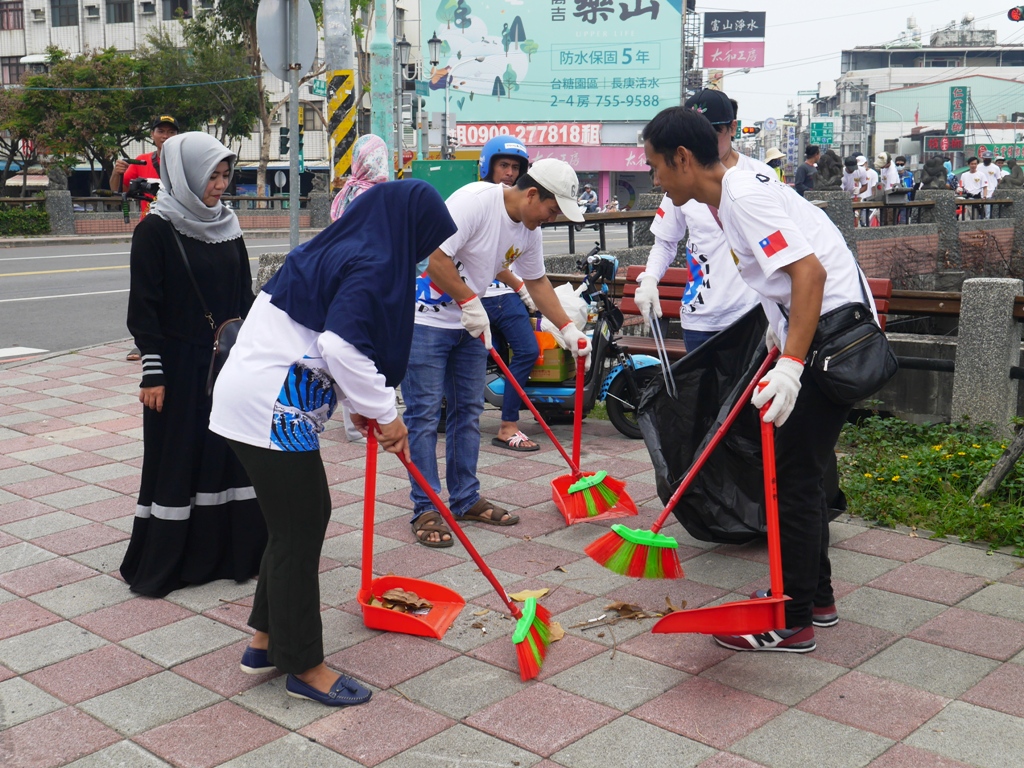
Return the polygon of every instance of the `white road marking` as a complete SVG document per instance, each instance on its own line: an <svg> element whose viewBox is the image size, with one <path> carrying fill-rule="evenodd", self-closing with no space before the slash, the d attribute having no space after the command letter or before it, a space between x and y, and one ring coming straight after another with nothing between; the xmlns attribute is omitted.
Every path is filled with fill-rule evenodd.
<svg viewBox="0 0 1024 768"><path fill-rule="evenodd" d="M16 346L17 347L0 348L0 359L30 354L43 353L47 352L49 350L35 348Z"/></svg>
<svg viewBox="0 0 1024 768"><path fill-rule="evenodd" d="M68 298L123 293L129 292L129 289L114 290L93 292L56 295L52 295L25 297L10 299L0 299L0 304L5 303L31 301L36 300Z"/></svg>

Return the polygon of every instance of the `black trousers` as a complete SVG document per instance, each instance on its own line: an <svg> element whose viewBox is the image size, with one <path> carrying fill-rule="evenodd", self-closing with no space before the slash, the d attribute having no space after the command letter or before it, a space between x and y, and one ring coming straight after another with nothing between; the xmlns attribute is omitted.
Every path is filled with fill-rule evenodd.
<svg viewBox="0 0 1024 768"><path fill-rule="evenodd" d="M834 451L839 435L850 409L832 402L820 390L809 371L805 369L801 381L801 389L793 411L784 425L776 431L777 486L785 595L791 598L786 604L787 627L806 627L812 624L812 606L827 606L834 602L828 553L829 537L827 499L822 481L834 459Z"/></svg>
<svg viewBox="0 0 1024 768"><path fill-rule="evenodd" d="M319 559L331 513L330 491L320 451L294 452L276 451L228 440L251 479L267 525L268 543L262 559L253 606L248 623L255 630L268 633L270 638L268 658L280 671L294 674L301 673L319 665L324 660L319 583Z"/></svg>

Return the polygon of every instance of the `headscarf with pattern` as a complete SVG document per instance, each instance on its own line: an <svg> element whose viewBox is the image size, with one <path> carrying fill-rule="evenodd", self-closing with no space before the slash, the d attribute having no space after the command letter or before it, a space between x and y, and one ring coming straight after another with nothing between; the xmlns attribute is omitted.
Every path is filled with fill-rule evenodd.
<svg viewBox="0 0 1024 768"><path fill-rule="evenodd" d="M331 221L336 221L351 202L360 194L374 185L388 180L388 157L385 141L374 134L366 134L357 139L353 146L351 175L334 199L331 208Z"/></svg>

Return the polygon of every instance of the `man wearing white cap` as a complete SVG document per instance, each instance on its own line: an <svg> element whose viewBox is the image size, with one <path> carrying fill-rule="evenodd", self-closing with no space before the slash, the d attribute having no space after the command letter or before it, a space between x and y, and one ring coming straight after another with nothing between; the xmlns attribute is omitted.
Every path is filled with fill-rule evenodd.
<svg viewBox="0 0 1024 768"><path fill-rule="evenodd" d="M879 177L878 173L873 169L868 166L866 157L858 154L857 159L858 167L864 175L865 183L861 191L858 196L860 202L868 201L873 195L878 185ZM863 209L861 212L861 226L868 226L872 216L877 216L877 209Z"/></svg>
<svg viewBox="0 0 1024 768"><path fill-rule="evenodd" d="M578 178L569 164L551 158L539 160L510 187L479 181L460 188L445 202L459 230L430 255L428 268L417 281L417 308L412 349L401 391L406 404L405 419L413 461L436 491L441 492L436 455L437 432L443 396L447 400L446 439L446 482L451 510L460 518L492 525L514 525L520 518L481 497L476 471L480 445L480 416L483 410L486 361L490 344L490 321L480 299L499 272L513 265L539 310L560 330L566 346L574 356L589 356L590 342L565 313L545 273L540 225L553 220L560 212L576 223L584 220L576 202L579 192ZM451 547L452 535L425 493L412 482L413 531L419 542L429 547Z"/></svg>
<svg viewBox="0 0 1024 768"><path fill-rule="evenodd" d="M977 170L984 176L986 183L984 188L983 197L987 199L994 197L996 189L1000 181L1002 175L999 166L993 162L994 154L992 151L986 150L981 152L981 157L982 163ZM991 206L987 205L984 209L985 218L991 218Z"/></svg>

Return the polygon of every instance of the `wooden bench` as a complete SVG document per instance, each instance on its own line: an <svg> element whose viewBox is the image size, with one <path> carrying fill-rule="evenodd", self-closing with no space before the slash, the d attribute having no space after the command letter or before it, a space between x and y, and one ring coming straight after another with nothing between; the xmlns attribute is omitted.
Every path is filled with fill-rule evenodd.
<svg viewBox="0 0 1024 768"><path fill-rule="evenodd" d="M664 276L659 282L658 289L663 318L675 318L679 316L681 300L687 284L689 275L688 270L684 268L669 268ZM882 329L885 329L886 319L885 315L889 310L892 293L892 281L887 279L869 278L868 282ZM627 268L626 279L619 308L626 315L640 316L640 312L635 301L635 296L638 286L636 279L646 268L641 265L632 265ZM657 357L654 339L649 336L622 336L616 341L631 354L646 354ZM684 343L680 340L666 339L666 343L669 359L673 361L682 358L686 352Z"/></svg>

